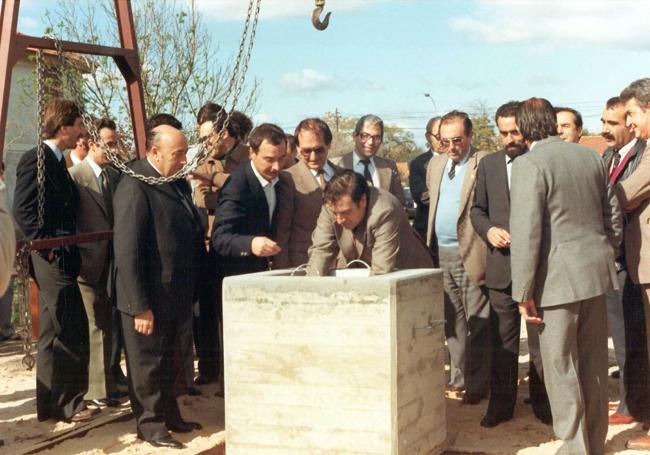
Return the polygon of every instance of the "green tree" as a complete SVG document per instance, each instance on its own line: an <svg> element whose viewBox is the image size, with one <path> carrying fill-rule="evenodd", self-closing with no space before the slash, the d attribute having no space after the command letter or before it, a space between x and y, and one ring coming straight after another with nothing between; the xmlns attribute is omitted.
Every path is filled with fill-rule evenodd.
<svg viewBox="0 0 650 455"><path fill-rule="evenodd" d="M147 115L159 112L169 113L180 119L189 133L193 130L196 112L203 103L210 100L216 102L224 98L229 76L228 65L217 61L218 47L214 46L195 4L195 0L179 2L175 0L134 0L132 6L141 66L141 77ZM115 10L113 1L95 1L59 0L56 13L46 12L49 26L45 33L52 33L61 39L113 46L120 46ZM87 108L95 115L116 118L124 129L130 132L131 128L128 106L128 98L123 78L111 58L99 56L87 56L88 72L81 80ZM258 85L255 80L251 87L246 88L238 109L250 113L255 107Z"/></svg>
<svg viewBox="0 0 650 455"><path fill-rule="evenodd" d="M473 124L474 137L472 143L477 149L490 152L494 152L501 147L496 131L496 126L494 123L492 114L484 101L479 100L471 106L472 111L470 116Z"/></svg>

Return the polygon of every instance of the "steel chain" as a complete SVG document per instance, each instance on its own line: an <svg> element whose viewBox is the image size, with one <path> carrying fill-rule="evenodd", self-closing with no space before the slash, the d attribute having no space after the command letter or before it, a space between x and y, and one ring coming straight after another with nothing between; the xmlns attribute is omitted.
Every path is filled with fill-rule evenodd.
<svg viewBox="0 0 650 455"><path fill-rule="evenodd" d="M152 185L159 185L186 178L188 174L194 170L198 164L206 158L210 151L206 144L215 133L219 138L229 125L231 115L230 111L226 116L222 127L218 132L215 124L211 135L207 137L200 144L200 148L196 155L181 170L170 176L151 177L142 175L135 172L124 162L117 152L107 146L99 135L92 118L83 107L83 98L80 88L80 84L76 84L72 77L72 72L76 71L65 57L59 37L49 36L54 42L59 62L61 80L65 82L66 88L71 92L73 100L77 105L82 113L83 124L94 142L99 145L111 163L122 172L145 183ZM242 89L252 52L261 3L261 0L249 0L249 6L236 60L228 86L225 100L217 116L221 116L224 112L231 93L233 109L236 105ZM253 9L255 9L255 13L253 17Z"/></svg>

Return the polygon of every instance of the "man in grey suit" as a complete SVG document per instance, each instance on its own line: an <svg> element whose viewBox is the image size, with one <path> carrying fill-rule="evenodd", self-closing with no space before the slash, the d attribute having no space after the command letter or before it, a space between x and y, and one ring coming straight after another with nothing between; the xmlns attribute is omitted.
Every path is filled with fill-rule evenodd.
<svg viewBox="0 0 650 455"><path fill-rule="evenodd" d="M608 419L607 398L607 323L605 292L618 285L614 261L616 251L620 245L622 228L620 210L615 196L609 185L608 175L603 162L596 152L580 145L564 142L557 135L554 107L545 99L532 98L522 103L517 113L517 125L530 150L515 161L512 169L510 222L511 240L512 296L526 322L543 324L539 332L541 355L545 367L544 375L552 411L555 436L564 441L557 454L603 455Z"/></svg>
<svg viewBox="0 0 650 455"><path fill-rule="evenodd" d="M387 159L376 155L383 141L384 133L384 125L382 119L372 114L366 114L359 119L352 134L355 145L355 150L337 158L332 159L333 163L345 169L350 169L363 175L370 186L374 186L391 193L405 206L406 202L396 164L393 160Z"/></svg>

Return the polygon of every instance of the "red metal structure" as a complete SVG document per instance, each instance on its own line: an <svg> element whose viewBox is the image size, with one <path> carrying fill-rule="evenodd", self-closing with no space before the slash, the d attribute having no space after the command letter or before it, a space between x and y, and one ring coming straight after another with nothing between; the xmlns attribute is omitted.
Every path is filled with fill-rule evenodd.
<svg viewBox="0 0 650 455"><path fill-rule="evenodd" d="M64 51L83 54L109 56L113 58L126 82L128 93L134 134L135 146L139 156L144 158L145 150L145 115L143 91L140 76L140 65L130 0L114 0L119 34L122 47L111 47L66 41L61 41L61 46ZM0 35L0 77L2 81L0 88L0 163L3 157L8 105L11 85L11 78L12 70L17 61L24 57L28 48L56 50L54 40L26 35L17 32L17 25L20 6L20 0L2 0L2 9L0 17L1 28Z"/></svg>

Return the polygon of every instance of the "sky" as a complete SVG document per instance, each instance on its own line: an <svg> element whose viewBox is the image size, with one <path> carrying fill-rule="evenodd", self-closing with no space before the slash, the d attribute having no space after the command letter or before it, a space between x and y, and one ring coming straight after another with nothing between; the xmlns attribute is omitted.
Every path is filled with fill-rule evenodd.
<svg viewBox="0 0 650 455"><path fill-rule="evenodd" d="M333 13L326 31L315 31L310 21L314 0L262 0L260 17L248 77L260 80L260 90L254 122L273 121L290 133L301 119L337 110L344 116L358 116L368 113L379 115L389 124L400 126L412 132L419 144L424 144L424 129L428 118L455 109L476 112L479 102L487 107L491 116L498 106L510 100L535 96L548 98L553 104L574 107L583 114L585 125L592 133L600 133L600 115L607 98L617 95L631 81L650 76L650 42L647 23L650 16L650 0L326 0L325 10ZM196 0L205 24L225 58L235 53L248 4L248 0ZM42 34L44 28L43 9L56 7L50 0L23 0L18 28L25 33Z"/></svg>

